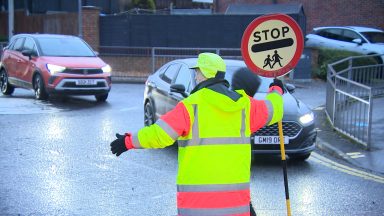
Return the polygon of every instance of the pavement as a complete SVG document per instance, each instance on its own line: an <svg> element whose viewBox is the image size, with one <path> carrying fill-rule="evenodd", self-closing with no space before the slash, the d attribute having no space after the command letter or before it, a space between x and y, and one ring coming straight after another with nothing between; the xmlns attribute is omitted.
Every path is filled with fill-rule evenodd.
<svg viewBox="0 0 384 216"><path fill-rule="evenodd" d="M310 79L304 80L286 80L286 83L294 84L296 87L294 95L306 104L312 109L315 115L316 125L318 132L316 147L323 152L345 161L346 162L364 170L376 174L384 176L384 136L382 131L384 131L384 114L380 108L384 106L384 97L378 97L373 100L372 135L371 148L367 151L363 145L359 144L338 132L333 129L325 114L326 94L326 82L320 80Z"/></svg>

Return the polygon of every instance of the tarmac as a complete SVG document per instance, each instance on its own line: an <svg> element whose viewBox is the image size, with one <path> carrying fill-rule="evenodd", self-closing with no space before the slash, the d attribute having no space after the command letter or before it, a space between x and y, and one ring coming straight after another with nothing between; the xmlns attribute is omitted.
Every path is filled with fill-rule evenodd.
<svg viewBox="0 0 384 216"><path fill-rule="evenodd" d="M326 95L326 82L321 80L309 79L303 80L285 80L286 83L294 84L296 88L293 94L298 99L305 103L308 107L312 109L315 115L316 126L318 133L316 144L316 148L327 154L340 159L361 169L379 175L384 176L384 112L382 112L382 108L384 105L384 97L378 97L373 100L372 130L371 135L372 138L370 150L366 150L364 146L352 140L333 129L325 113Z"/></svg>

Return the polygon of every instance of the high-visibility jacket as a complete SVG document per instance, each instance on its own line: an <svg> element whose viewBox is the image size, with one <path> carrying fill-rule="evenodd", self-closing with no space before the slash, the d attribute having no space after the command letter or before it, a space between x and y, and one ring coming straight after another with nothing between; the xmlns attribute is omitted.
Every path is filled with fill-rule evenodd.
<svg viewBox="0 0 384 216"><path fill-rule="evenodd" d="M275 123L282 118L282 96L274 91L267 95L267 100L256 100L248 96L241 90L234 92L229 90L223 85L219 83L201 89L179 103L174 109L163 116L153 125L145 127L135 134L126 137L126 147L131 148L163 148L172 144L178 139L178 160L179 164L177 180L177 206L179 215L249 215L250 191L250 169L251 153L250 134L263 126Z"/></svg>

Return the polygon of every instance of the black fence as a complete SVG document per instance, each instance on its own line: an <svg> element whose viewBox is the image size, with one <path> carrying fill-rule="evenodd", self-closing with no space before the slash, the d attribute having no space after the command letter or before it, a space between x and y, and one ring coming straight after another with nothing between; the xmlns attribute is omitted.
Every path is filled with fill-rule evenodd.
<svg viewBox="0 0 384 216"><path fill-rule="evenodd" d="M100 16L100 46L117 46L140 47L181 47L240 48L241 41L243 33L246 28L258 15L224 15L220 14L210 15L142 15L122 14L122 15ZM290 16L297 21L301 27L303 32L305 32L305 20L298 20L300 16Z"/></svg>

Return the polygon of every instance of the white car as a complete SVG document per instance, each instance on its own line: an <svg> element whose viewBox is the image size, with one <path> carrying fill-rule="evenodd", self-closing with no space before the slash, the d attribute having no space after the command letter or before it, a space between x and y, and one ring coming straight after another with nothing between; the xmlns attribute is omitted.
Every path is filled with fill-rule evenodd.
<svg viewBox="0 0 384 216"><path fill-rule="evenodd" d="M306 35L305 47L322 48L326 48L343 50L355 52L367 55L381 54L376 58L380 64L384 63L384 31L378 29L365 27L351 26L330 26L328 27L320 27L314 28L312 33Z"/></svg>

